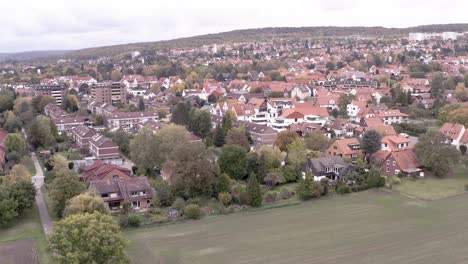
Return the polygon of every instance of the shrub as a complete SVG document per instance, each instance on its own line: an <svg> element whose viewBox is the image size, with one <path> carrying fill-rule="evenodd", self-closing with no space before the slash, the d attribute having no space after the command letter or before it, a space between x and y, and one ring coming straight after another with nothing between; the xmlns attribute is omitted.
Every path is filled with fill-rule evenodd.
<svg viewBox="0 0 468 264"><path fill-rule="evenodd" d="M230 204L232 200L232 196L228 193L226 192L222 192L218 194L218 199L222 204L226 206Z"/></svg>
<svg viewBox="0 0 468 264"><path fill-rule="evenodd" d="M173 209L177 209L177 210L181 211L183 210L185 206L185 202L183 198L179 197L177 197L171 206Z"/></svg>
<svg viewBox="0 0 468 264"><path fill-rule="evenodd" d="M185 217L191 219L200 219L202 215L202 212L199 206L195 204L190 204L185 207L184 212Z"/></svg>
<svg viewBox="0 0 468 264"><path fill-rule="evenodd" d="M329 179L325 177L320 180L320 183L323 189L322 190L321 196L322 195L327 195L329 191Z"/></svg>
<svg viewBox="0 0 468 264"><path fill-rule="evenodd" d="M280 199L288 199L292 197L293 195L294 197L295 191L293 189L286 187L284 187L280 189L279 196Z"/></svg>
<svg viewBox="0 0 468 264"><path fill-rule="evenodd" d="M132 214L128 216L128 226L135 227L139 227L141 224L141 220L139 216L134 214Z"/></svg>
<svg viewBox="0 0 468 264"><path fill-rule="evenodd" d="M245 205L249 204L249 196L247 192L247 191L244 190L240 193L239 198L239 202L241 205Z"/></svg>
<svg viewBox="0 0 468 264"><path fill-rule="evenodd" d="M394 177L394 176L392 177L388 177L387 179L390 185L397 185L401 184L401 179L398 177Z"/></svg>
<svg viewBox="0 0 468 264"><path fill-rule="evenodd" d="M195 198L191 198L187 200L186 204L195 204L199 206L202 206L203 202L203 199L199 197L193 197Z"/></svg>
<svg viewBox="0 0 468 264"><path fill-rule="evenodd" d="M276 201L278 196L278 192L274 191L270 191L266 193L265 193L264 197L264 201L268 203L271 203Z"/></svg>
<svg viewBox="0 0 468 264"><path fill-rule="evenodd" d="M124 228L128 227L128 216L126 215L119 215L118 220L118 224L119 222L120 227Z"/></svg>
<svg viewBox="0 0 468 264"><path fill-rule="evenodd" d="M160 200L158 195L154 194L151 203L152 201L152 206L153 208L160 207L161 205Z"/></svg>
<svg viewBox="0 0 468 264"><path fill-rule="evenodd" d="M281 184L285 182L285 179L281 172L270 172L272 173L268 173L266 177L264 179L265 184L271 187L273 187L279 184Z"/></svg>
<svg viewBox="0 0 468 264"><path fill-rule="evenodd" d="M346 185L341 185L337 187L336 192L339 194L343 194L350 193L350 187Z"/></svg>
<svg viewBox="0 0 468 264"><path fill-rule="evenodd" d="M245 187L244 186L240 184L235 184L237 185L232 186L231 190L231 194L232 198L235 203L241 203L241 198L240 200L241 193L245 191Z"/></svg>
<svg viewBox="0 0 468 264"><path fill-rule="evenodd" d="M358 192L363 191L369 189L369 186L367 184L364 184L360 185L356 185L351 187L351 191L354 192Z"/></svg>

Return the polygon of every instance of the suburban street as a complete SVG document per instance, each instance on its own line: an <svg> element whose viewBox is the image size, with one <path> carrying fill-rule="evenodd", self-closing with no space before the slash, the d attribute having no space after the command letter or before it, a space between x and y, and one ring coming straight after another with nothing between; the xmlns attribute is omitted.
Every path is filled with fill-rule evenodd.
<svg viewBox="0 0 468 264"><path fill-rule="evenodd" d="M48 212L45 202L43 194L41 188L44 184L44 175L41 167L34 153L31 153L31 156L34 162L36 171L36 175L32 177L33 184L35 185L37 191L36 194L36 201L38 208L42 225L44 230L44 232L48 237L52 231L52 221Z"/></svg>

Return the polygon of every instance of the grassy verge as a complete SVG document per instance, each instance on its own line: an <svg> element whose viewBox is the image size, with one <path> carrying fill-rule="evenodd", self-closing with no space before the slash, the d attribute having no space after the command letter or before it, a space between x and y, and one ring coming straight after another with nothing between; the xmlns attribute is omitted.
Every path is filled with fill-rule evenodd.
<svg viewBox="0 0 468 264"><path fill-rule="evenodd" d="M51 200L49 196L47 188L43 187L42 186L42 190L46 206L50 216L53 222L54 221L59 221L60 219L55 213L53 209L52 201Z"/></svg>
<svg viewBox="0 0 468 264"><path fill-rule="evenodd" d="M34 207L29 209L25 211L21 217L17 220L13 226L6 228L0 228L0 242L19 240L35 240L38 254L42 263L51 263L49 257L47 253L47 241L41 225L39 214L36 204Z"/></svg>

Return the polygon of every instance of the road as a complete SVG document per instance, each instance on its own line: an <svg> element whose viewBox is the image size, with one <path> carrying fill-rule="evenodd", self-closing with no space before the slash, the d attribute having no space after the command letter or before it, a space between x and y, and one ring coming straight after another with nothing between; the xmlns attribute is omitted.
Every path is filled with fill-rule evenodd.
<svg viewBox="0 0 468 264"><path fill-rule="evenodd" d="M36 175L32 177L33 184L35 185L37 191L36 194L36 201L38 208L42 225L45 233L48 237L52 232L52 221L46 206L43 193L41 188L44 184L44 176L43 171L34 153L31 153L32 159L33 159L36 171Z"/></svg>

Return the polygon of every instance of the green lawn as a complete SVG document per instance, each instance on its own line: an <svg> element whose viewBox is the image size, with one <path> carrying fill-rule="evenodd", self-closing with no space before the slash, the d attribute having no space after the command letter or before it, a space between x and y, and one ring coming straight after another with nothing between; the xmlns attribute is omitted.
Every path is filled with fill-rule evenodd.
<svg viewBox="0 0 468 264"><path fill-rule="evenodd" d="M202 220L157 227L129 230L124 233L130 242L129 253L135 263L323 263L423 263L465 263L468 259L466 253L468 238L468 195L464 195L436 201L422 201L382 190L370 190L364 192L309 201L295 206L246 212L231 215L206 217Z"/></svg>
<svg viewBox="0 0 468 264"><path fill-rule="evenodd" d="M394 185L393 188L405 194L416 197L422 199L434 200L448 197L460 194L465 192L464 188L465 184L468 184L468 169L465 165L461 164L454 170L454 174L443 179L437 178L430 176L420 179L402 179L402 183L399 185Z"/></svg>
<svg viewBox="0 0 468 264"><path fill-rule="evenodd" d="M38 210L35 204L34 207L25 211L23 215L10 227L6 228L0 228L0 242L19 240L31 239L36 241L37 251L41 260L41 264L50 263L46 250L47 246L47 242L41 224Z"/></svg>

